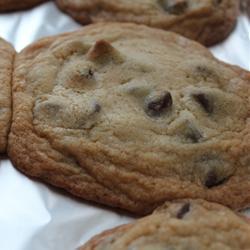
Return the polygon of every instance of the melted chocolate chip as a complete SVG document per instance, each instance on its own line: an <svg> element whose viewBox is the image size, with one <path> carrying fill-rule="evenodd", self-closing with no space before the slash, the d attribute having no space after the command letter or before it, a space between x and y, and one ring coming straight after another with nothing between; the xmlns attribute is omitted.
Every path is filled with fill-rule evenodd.
<svg viewBox="0 0 250 250"><path fill-rule="evenodd" d="M194 143L198 143L202 137L200 133L199 132L199 131L194 132L196 133L191 133L187 135L188 140L189 139Z"/></svg>
<svg viewBox="0 0 250 250"><path fill-rule="evenodd" d="M89 69L88 71L87 78L90 79L93 77L94 73L92 70L93 69Z"/></svg>
<svg viewBox="0 0 250 250"><path fill-rule="evenodd" d="M212 113L214 108L213 109L213 105L212 103L205 94L201 93L197 94L194 94L193 97L195 100L195 101L199 103L207 113Z"/></svg>
<svg viewBox="0 0 250 250"><path fill-rule="evenodd" d="M210 188L223 184L226 181L234 174L235 169L236 168L232 166L232 164L223 159L218 155L214 153L207 153L209 154L204 154L196 163L197 169L201 182L205 187Z"/></svg>
<svg viewBox="0 0 250 250"><path fill-rule="evenodd" d="M214 171L212 171L208 172L208 173L205 180L205 185L207 188L211 188L215 186L217 186L223 184L224 181L226 181L226 178L221 179L221 177L220 179Z"/></svg>
<svg viewBox="0 0 250 250"><path fill-rule="evenodd" d="M150 116L159 116L163 114L168 111L171 107L173 103L172 97L170 93L168 91L164 91L159 93L157 92L147 97L145 101L145 109L146 113Z"/></svg>
<svg viewBox="0 0 250 250"><path fill-rule="evenodd" d="M222 0L213 0L214 7L215 6L217 6L221 4Z"/></svg>
<svg viewBox="0 0 250 250"><path fill-rule="evenodd" d="M202 138L203 137L199 130L193 126L194 125L189 124L186 130L185 137L190 141L193 143L198 143Z"/></svg>
<svg viewBox="0 0 250 250"><path fill-rule="evenodd" d="M185 215L187 213L190 211L190 203L185 203L178 212L176 216L178 219L182 219Z"/></svg>
<svg viewBox="0 0 250 250"><path fill-rule="evenodd" d="M100 104L96 103L94 108L94 112L99 113L101 111L101 107Z"/></svg>
<svg viewBox="0 0 250 250"><path fill-rule="evenodd" d="M188 3L187 0L162 0L161 3L161 4L166 11L171 14L178 15L179 15L185 12L188 7Z"/></svg>

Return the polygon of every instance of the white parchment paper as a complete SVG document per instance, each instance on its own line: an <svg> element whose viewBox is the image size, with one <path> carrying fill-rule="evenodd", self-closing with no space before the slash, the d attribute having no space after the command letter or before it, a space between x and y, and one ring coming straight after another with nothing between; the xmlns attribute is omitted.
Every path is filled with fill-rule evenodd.
<svg viewBox="0 0 250 250"><path fill-rule="evenodd" d="M84 243L92 236L104 230L130 221L134 219L125 214L122 214L110 209L76 199L60 191L28 178L16 170L7 158L2 158L0 161L0 250L69 250L74 249ZM78 29L81 26L75 22L68 16L60 12L52 2L38 6L32 10L5 14L0 14L0 36L13 44L17 51L19 51L26 46L41 37L53 35ZM211 49L215 56L224 61L241 66L246 69L250 70L250 23L246 16L241 15L235 30L227 40ZM250 210L245 212L250 216Z"/></svg>

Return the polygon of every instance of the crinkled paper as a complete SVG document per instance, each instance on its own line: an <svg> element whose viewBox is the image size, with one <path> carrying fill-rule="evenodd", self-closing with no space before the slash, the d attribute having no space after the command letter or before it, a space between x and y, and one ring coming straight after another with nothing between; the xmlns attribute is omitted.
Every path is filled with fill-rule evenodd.
<svg viewBox="0 0 250 250"><path fill-rule="evenodd" d="M107 208L79 200L66 195L60 191L28 178L15 169L8 159L4 158L0 160L0 250L70 250L78 247L94 235L104 230L130 221L134 219L126 214L122 214ZM18 51L34 41L43 37L53 35L78 29L81 26L75 22L69 17L58 10L52 1L37 7L31 10L5 14L0 14L0 36L11 42ZM235 30L227 40L211 49L215 56L224 61L241 66L246 69L250 70L250 23L246 16L241 15ZM250 209L247 213L250 215Z"/></svg>

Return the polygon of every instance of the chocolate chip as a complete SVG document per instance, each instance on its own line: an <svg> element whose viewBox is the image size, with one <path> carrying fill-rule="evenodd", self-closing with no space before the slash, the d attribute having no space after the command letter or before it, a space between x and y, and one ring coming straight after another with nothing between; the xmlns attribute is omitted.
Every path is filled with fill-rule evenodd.
<svg viewBox="0 0 250 250"><path fill-rule="evenodd" d="M183 14L186 10L188 8L188 4L187 0L162 0L161 3L161 4L166 11L171 14L178 15Z"/></svg>
<svg viewBox="0 0 250 250"><path fill-rule="evenodd" d="M90 79L93 77L94 73L92 70L93 69L89 69L88 71L87 78Z"/></svg>
<svg viewBox="0 0 250 250"><path fill-rule="evenodd" d="M150 116L159 116L167 112L171 107L173 103L172 97L170 93L168 91L164 91L162 92L156 92L148 96L145 101L145 112Z"/></svg>
<svg viewBox="0 0 250 250"><path fill-rule="evenodd" d="M201 134L197 131L196 132L188 134L187 137L189 139L194 143L198 143L200 139L201 138L202 138Z"/></svg>
<svg viewBox="0 0 250 250"><path fill-rule="evenodd" d="M189 123L186 128L185 135L186 139L187 139L193 143L198 143L202 138L203 137L199 130L193 125L190 123Z"/></svg>
<svg viewBox="0 0 250 250"><path fill-rule="evenodd" d="M99 113L101 111L101 107L100 104L96 103L94 108L94 112Z"/></svg>
<svg viewBox="0 0 250 250"><path fill-rule="evenodd" d="M215 186L221 185L226 179L227 178L224 178L222 179L217 176L216 172L212 171L209 171L206 177L205 182L206 183L204 183L207 188L211 188Z"/></svg>
<svg viewBox="0 0 250 250"><path fill-rule="evenodd" d="M190 203L185 203L178 212L176 216L178 219L182 219L185 215L187 213L190 211Z"/></svg>
<svg viewBox="0 0 250 250"><path fill-rule="evenodd" d="M196 163L197 169L201 182L205 187L210 188L223 184L226 181L233 175L235 171L235 167L230 163L224 159L214 153L210 153L202 156Z"/></svg>
<svg viewBox="0 0 250 250"><path fill-rule="evenodd" d="M212 113L214 108L213 109L213 104L205 94L201 93L197 94L193 94L193 99L194 97L195 101L199 103L207 113Z"/></svg>
<svg viewBox="0 0 250 250"><path fill-rule="evenodd" d="M222 0L213 0L214 7L215 6L217 6L221 4L222 2Z"/></svg>

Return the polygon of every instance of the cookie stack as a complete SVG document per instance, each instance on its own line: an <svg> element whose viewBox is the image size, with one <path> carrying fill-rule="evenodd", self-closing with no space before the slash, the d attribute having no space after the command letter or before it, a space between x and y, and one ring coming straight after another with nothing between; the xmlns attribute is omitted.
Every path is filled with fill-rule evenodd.
<svg viewBox="0 0 250 250"><path fill-rule="evenodd" d="M238 10L238 2L229 0L215 1L126 1L78 1L58 0L59 6L81 22L97 22L75 32L41 39L15 55L14 49L4 41L0 40L0 90L1 111L0 116L0 151L4 152L7 144L7 152L13 164L26 175L39 178L45 182L64 189L72 194L84 199L123 209L136 214L145 215L156 209L154 213L133 223L102 233L81 249L102 250L225 249L250 249L250 222L222 205L238 210L250 206L250 72L216 60L207 49L198 43L175 33L132 23L99 23L99 21L116 21L140 23L177 32L207 45L211 45L225 38L233 28Z"/></svg>

